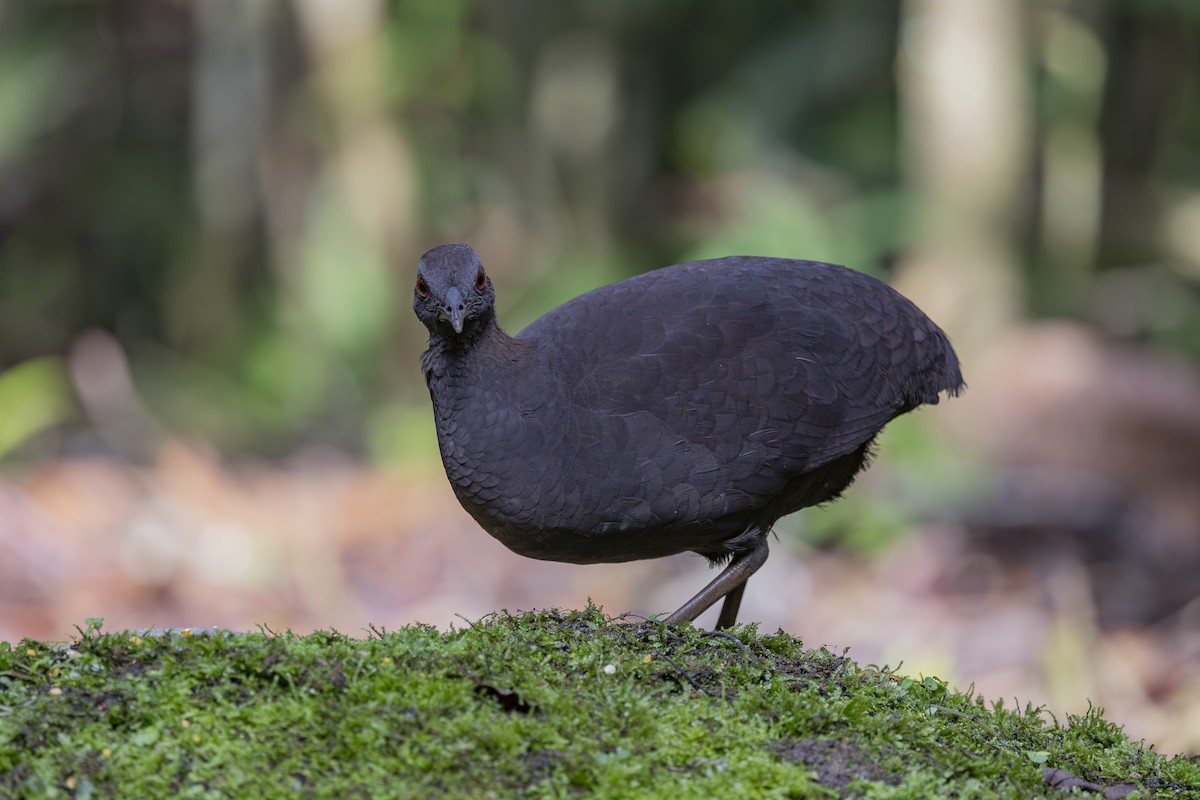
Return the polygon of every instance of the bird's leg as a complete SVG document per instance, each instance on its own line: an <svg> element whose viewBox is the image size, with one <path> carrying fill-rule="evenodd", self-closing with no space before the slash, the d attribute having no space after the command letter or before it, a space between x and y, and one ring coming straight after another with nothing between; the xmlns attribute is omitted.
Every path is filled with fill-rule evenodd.
<svg viewBox="0 0 1200 800"><path fill-rule="evenodd" d="M721 573L703 589L665 620L669 623L691 622L721 598L725 598L717 624L717 629L728 628L735 623L746 582L765 562L769 553L766 535L759 537L752 549L736 555Z"/></svg>
<svg viewBox="0 0 1200 800"><path fill-rule="evenodd" d="M748 578L731 590L725 596L717 622L714 629L721 630L732 627L735 623Z"/></svg>

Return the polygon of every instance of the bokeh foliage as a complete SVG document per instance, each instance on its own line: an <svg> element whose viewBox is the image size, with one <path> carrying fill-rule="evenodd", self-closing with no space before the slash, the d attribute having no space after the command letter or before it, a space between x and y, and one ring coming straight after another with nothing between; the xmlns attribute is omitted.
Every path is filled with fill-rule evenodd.
<svg viewBox="0 0 1200 800"><path fill-rule="evenodd" d="M939 2L557 2L204 0L28 0L0 4L0 459L28 460L62 452L139 449L114 418L135 404L147 430L169 430L211 439L225 452L281 454L314 444L390 458L430 449L411 406L423 398L415 360L423 335L406 308L413 264L424 248L446 240L468 240L479 248L501 287L501 316L513 331L559 301L593 285L684 258L750 253L826 259L882 274L926 237L920 166L912 160L911 81L897 79L923 54L922 31L938 20ZM1024 137L1011 212L997 224L1022 313L1085 318L1114 334L1200 355L1200 61L1200 14L1185 0L1008 3L1018 35L1004 57L1020 88L1012 128ZM966 152L990 146L985 136L954 144Z"/></svg>

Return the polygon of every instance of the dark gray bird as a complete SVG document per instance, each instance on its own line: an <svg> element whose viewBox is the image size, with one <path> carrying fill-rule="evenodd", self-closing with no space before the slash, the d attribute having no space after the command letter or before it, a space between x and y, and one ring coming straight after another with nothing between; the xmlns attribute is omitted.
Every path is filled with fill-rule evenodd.
<svg viewBox="0 0 1200 800"><path fill-rule="evenodd" d="M547 313L513 338L500 329L495 317L493 285L476 252L466 244L446 244L427 251L419 262L412 307L431 335L421 363L430 392L443 464L458 500L483 528L513 551L529 557L573 563L623 562L692 551L728 567L666 621L691 621L723 596L718 628L734 625L746 581L768 558L767 536L777 518L838 497L865 465L874 438L890 420L923 404L936 404L942 391L957 395L964 387L955 353L943 332L904 296L869 276L832 264L774 258L732 257L666 267L590 291Z"/></svg>

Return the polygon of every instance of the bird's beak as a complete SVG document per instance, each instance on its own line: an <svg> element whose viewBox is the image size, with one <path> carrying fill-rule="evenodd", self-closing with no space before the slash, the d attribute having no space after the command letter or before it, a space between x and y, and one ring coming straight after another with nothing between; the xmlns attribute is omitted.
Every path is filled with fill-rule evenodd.
<svg viewBox="0 0 1200 800"><path fill-rule="evenodd" d="M460 290L456 287L451 287L446 293L444 305L439 315L450 322L456 334L462 334L465 316L465 304Z"/></svg>

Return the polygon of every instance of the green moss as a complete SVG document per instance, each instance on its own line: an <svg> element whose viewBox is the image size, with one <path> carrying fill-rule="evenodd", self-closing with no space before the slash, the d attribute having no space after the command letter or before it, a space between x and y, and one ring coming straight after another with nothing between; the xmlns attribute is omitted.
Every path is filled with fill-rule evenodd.
<svg viewBox="0 0 1200 800"><path fill-rule="evenodd" d="M1104 786L1132 780L1147 798L1200 797L1200 769L1193 760L1164 757L1129 739L1097 709L1059 725L1036 709L1011 710L950 689L934 677L917 680L858 666L841 654L807 649L785 633L761 636L749 625L723 635L651 622L611 621L591 607L581 612L502 613L458 631L415 626L355 639L335 632L165 635L102 634L94 619L70 646L0 643L0 797L583 797L974 798L1047 796L1042 769L1054 766Z"/></svg>

